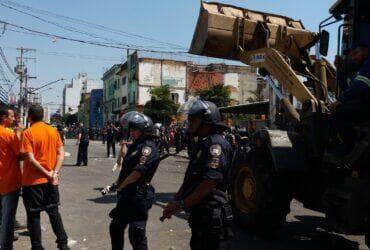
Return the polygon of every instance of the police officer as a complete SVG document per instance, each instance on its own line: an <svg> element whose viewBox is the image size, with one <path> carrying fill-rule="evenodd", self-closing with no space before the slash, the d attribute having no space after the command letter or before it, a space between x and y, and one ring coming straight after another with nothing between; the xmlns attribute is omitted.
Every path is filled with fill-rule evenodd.
<svg viewBox="0 0 370 250"><path fill-rule="evenodd" d="M338 101L331 105L335 111L334 116L335 124L340 135L347 147L347 153L349 153L354 147L358 138L358 135L353 125L364 122L370 122L370 63L369 44L365 42L360 42L354 45L353 45L348 54L352 59L360 68L354 78L350 83L350 86L338 96Z"/></svg>
<svg viewBox="0 0 370 250"><path fill-rule="evenodd" d="M231 159L231 147L222 133L226 126L220 122L220 114L216 105L210 102L197 99L190 107L188 114L188 129L192 136L197 138L190 156L190 160L183 183L175 197L175 201L168 204L165 208L161 220L168 218L184 210L190 214L189 222L192 232L190 244L192 250L206 250L230 249L229 245L232 233L230 224L232 220L232 214L226 191L228 168L229 170Z"/></svg>
<svg viewBox="0 0 370 250"><path fill-rule="evenodd" d="M79 146L78 149L78 154L76 166L81 166L82 162L83 164L83 166L87 166L88 162L88 157L89 137L89 132L88 128L85 127L83 123L80 123L77 137L77 142Z"/></svg>
<svg viewBox="0 0 370 250"><path fill-rule="evenodd" d="M116 141L117 133L119 133L119 129L111 122L108 122L108 124L106 130L107 149L107 158L111 157L110 150L112 147L113 158L117 157L116 156L116 151L115 147Z"/></svg>
<svg viewBox="0 0 370 250"><path fill-rule="evenodd" d="M122 116L121 123L124 126L128 126L133 143L129 147L123 162L121 171L118 179L115 184L118 192L118 199L116 207L109 213L112 220L110 226L110 233L112 248L114 250L122 250L124 246L124 232L127 226L129 226L129 238L134 250L143 250L148 249L146 233L146 224L148 217L148 211L152 206L154 199L154 189L150 184L159 164L159 156L157 148L152 136L153 132L153 124L150 118L136 111L131 111Z"/></svg>

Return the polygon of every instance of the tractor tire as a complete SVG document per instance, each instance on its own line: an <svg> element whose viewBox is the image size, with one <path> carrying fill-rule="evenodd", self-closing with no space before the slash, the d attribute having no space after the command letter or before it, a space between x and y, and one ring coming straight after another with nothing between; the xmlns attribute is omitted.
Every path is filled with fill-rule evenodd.
<svg viewBox="0 0 370 250"><path fill-rule="evenodd" d="M290 211L290 204L292 197L292 189L288 175L282 174L277 174L274 168L270 152L267 147L260 147L252 150L248 159L236 163L232 171L231 192L235 218L236 222L246 229L258 234L267 236L271 234L283 224L286 220L286 216Z"/></svg>

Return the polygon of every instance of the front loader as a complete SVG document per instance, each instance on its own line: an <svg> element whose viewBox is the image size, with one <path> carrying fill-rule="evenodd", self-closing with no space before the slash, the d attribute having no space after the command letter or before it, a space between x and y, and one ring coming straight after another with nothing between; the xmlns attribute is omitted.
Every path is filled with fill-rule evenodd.
<svg viewBox="0 0 370 250"><path fill-rule="evenodd" d="M330 10L331 17L322 22L318 33L306 30L301 22L284 16L245 9L225 4L202 2L200 13L190 51L194 54L239 61L259 68L259 74L266 78L275 97L269 103L275 109L269 116L270 124L269 129L262 129L253 136L252 150L242 152L232 168L230 191L237 221L248 229L261 233L270 233L282 224L290 210L290 202L294 198L302 202L305 207L325 213L328 229L347 234L369 234L370 228L370 124L363 124L358 128L363 136L345 162L333 163L325 158L328 154L334 152L341 141L335 131L328 106L341 91L337 86L335 68L321 56L327 54L329 34L322 28L331 23L343 21L340 30L338 54L360 39L361 34L369 32L370 5L368 0L342 0L336 2ZM310 48L317 46L317 56L309 56ZM279 114L284 119L276 119L273 114ZM349 70L347 74L354 74Z"/></svg>

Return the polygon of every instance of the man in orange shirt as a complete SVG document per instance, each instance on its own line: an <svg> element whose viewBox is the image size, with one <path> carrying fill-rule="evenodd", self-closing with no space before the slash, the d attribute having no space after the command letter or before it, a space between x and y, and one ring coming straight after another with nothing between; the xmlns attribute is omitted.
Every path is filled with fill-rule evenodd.
<svg viewBox="0 0 370 250"><path fill-rule="evenodd" d="M28 115L28 120L32 126L29 129L25 130L23 134L21 150L25 157L23 172L22 176L23 196L24 203L27 215L27 224L31 240L32 250L43 250L41 236L40 215L41 211L45 211L49 216L51 225L56 236L58 249L69 249L67 245L68 238L63 225L62 219L58 210L59 200L59 193L58 189L59 181L59 174L64 158L64 153L62 141L56 129L43 122L43 108L37 104L29 108Z"/></svg>
<svg viewBox="0 0 370 250"><path fill-rule="evenodd" d="M19 136L9 128L14 118L14 112L8 108L1 108L0 111L0 186L1 208L2 216L1 220L0 249L9 250L13 249L14 232L15 220L15 216L18 204L20 190L21 188L21 172L18 161L17 159L20 153L20 143Z"/></svg>

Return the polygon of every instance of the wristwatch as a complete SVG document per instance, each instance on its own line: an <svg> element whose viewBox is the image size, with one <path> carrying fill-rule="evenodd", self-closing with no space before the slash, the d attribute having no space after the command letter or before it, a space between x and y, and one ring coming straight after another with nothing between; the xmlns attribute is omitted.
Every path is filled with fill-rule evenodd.
<svg viewBox="0 0 370 250"><path fill-rule="evenodd" d="M179 206L183 211L185 208L184 200L180 200L178 204L179 204Z"/></svg>

